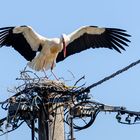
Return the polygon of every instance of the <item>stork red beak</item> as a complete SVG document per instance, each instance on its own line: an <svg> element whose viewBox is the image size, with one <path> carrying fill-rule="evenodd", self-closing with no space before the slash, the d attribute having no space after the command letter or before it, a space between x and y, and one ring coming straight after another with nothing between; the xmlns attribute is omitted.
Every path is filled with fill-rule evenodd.
<svg viewBox="0 0 140 140"><path fill-rule="evenodd" d="M66 45L65 40L62 34L62 38L63 48L64 59L66 56Z"/></svg>

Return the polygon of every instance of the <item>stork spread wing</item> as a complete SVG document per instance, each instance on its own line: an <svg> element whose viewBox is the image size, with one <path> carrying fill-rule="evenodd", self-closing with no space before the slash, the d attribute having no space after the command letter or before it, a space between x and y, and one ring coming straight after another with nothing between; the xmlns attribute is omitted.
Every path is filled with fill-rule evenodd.
<svg viewBox="0 0 140 140"><path fill-rule="evenodd" d="M14 35L13 30L15 27L3 27L5 28L0 28L0 47L5 46L11 46L23 56L26 60L31 61L36 55L36 51L33 51L30 46L29 44L22 33L15 34Z"/></svg>
<svg viewBox="0 0 140 140"><path fill-rule="evenodd" d="M83 27L75 31L67 36L69 40L69 41L65 43L67 43L66 50L66 57L64 57L63 52L63 51L59 53L56 62L58 62L63 60L67 57L76 53L78 53L87 49L92 48L105 48L114 49L118 52L121 53L120 49L125 50L124 46L128 46L128 44L126 43L131 42L126 38L131 36L125 32L127 31L125 30L114 28L99 28L95 26L86 26L88 27Z"/></svg>

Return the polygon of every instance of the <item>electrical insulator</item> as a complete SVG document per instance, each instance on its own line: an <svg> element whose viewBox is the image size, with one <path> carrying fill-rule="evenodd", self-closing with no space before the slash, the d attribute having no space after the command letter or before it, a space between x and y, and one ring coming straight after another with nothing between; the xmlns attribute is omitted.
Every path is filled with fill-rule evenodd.
<svg viewBox="0 0 140 140"><path fill-rule="evenodd" d="M134 120L134 123L138 121L140 121L140 116L136 116Z"/></svg>
<svg viewBox="0 0 140 140"><path fill-rule="evenodd" d="M119 112L116 116L116 118L118 121L119 123L121 120L121 114Z"/></svg>
<svg viewBox="0 0 140 140"><path fill-rule="evenodd" d="M127 122L130 124L131 120L131 119L130 115L128 115L125 120Z"/></svg>

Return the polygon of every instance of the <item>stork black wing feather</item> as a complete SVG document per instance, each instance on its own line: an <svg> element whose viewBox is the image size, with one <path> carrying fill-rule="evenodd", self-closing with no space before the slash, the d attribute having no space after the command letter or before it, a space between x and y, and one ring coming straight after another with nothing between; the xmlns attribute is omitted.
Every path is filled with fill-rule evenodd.
<svg viewBox="0 0 140 140"><path fill-rule="evenodd" d="M0 30L6 30L4 31L9 30L10 30L16 27L13 27L15 26L11 27L6 27L0 28Z"/></svg>
<svg viewBox="0 0 140 140"><path fill-rule="evenodd" d="M105 28L105 31L103 33L99 34L93 34L85 33L81 36L73 41L67 45L66 50L66 57L64 57L63 52L63 51L59 53L57 58L56 62L59 62L63 60L69 56L74 54L76 53L80 53L80 52L90 48L106 48L113 49L120 53L121 53L121 49L124 50L126 49L122 46L128 46L127 42L131 42L126 38L129 37L130 37L130 35L126 33L126 30L114 28ZM94 26L93 28L95 28Z"/></svg>
<svg viewBox="0 0 140 140"><path fill-rule="evenodd" d="M123 40L127 42L130 42L130 40L129 40L125 37L124 37L121 35L114 33L112 33L111 36L114 36L118 38L119 39Z"/></svg>
<svg viewBox="0 0 140 140"><path fill-rule="evenodd" d="M108 30L115 32L126 32L126 30L117 28L105 28Z"/></svg>
<svg viewBox="0 0 140 140"><path fill-rule="evenodd" d="M30 61L36 56L36 52L32 50L30 46L24 37L21 33L17 34L14 34L13 31L14 27L3 27L5 28L0 28L0 44L1 48L3 46L11 46L23 56L26 60Z"/></svg>
<svg viewBox="0 0 140 140"><path fill-rule="evenodd" d="M128 45L125 41L126 40L122 40L122 39L117 37L113 35L110 35L110 37L111 39L116 41L121 44L125 46L129 46Z"/></svg>
<svg viewBox="0 0 140 140"><path fill-rule="evenodd" d="M112 32L112 34L116 34L121 35L125 37L130 37L132 36L124 32L116 31L115 31L116 32Z"/></svg>

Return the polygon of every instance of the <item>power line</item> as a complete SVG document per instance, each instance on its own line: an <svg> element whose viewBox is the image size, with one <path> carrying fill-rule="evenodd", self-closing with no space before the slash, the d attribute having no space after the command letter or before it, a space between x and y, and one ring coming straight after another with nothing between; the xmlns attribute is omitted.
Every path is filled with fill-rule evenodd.
<svg viewBox="0 0 140 140"><path fill-rule="evenodd" d="M108 76L106 76L106 77L102 79L97 82L96 82L84 89L84 91L88 91L93 88L111 79L124 72L137 65L140 63L140 59L136 61L121 69ZM83 92L83 91L82 90L82 92Z"/></svg>

